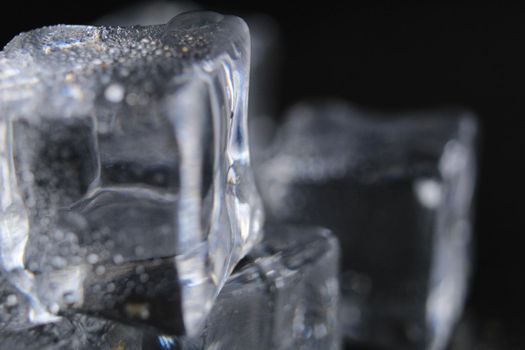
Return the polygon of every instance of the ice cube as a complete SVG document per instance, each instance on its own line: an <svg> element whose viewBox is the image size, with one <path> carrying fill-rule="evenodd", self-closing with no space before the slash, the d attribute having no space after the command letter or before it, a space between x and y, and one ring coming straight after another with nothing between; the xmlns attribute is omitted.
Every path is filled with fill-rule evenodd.
<svg viewBox="0 0 525 350"><path fill-rule="evenodd" d="M471 202L475 177L475 150L476 122L469 113L458 110L442 110L386 115L365 111L337 101L301 104L292 109L264 161L256 171L269 220L320 225L332 228L340 240L342 248L342 327L347 337L352 340L389 349L443 349L451 329L462 309L469 269L469 250L471 230Z"/></svg>
<svg viewBox="0 0 525 350"><path fill-rule="evenodd" d="M141 329L107 320L97 319L80 315L65 317L56 323L25 329L14 329L0 331L0 347L12 350L25 349L78 349L82 350L107 349L165 350L170 349L190 350L205 349L245 349L262 350L271 349L282 350L339 349L340 335L337 319L339 292L338 282L339 248L336 238L326 229L302 226L274 226L266 229L265 240L252 251L238 266L220 293L210 313L202 333L192 337L183 336L175 337L160 335L154 331ZM171 266L168 260L158 262L154 269L169 270Z"/></svg>
<svg viewBox="0 0 525 350"><path fill-rule="evenodd" d="M328 230L314 227L302 226L270 226L265 229L265 239L237 268L219 295L200 336L191 338L178 337L174 338L144 334L144 349L166 349L171 343L175 349L244 349L261 350L272 349L281 350L318 349L335 350L340 348L340 335L337 317L339 290L338 283L339 247L336 239Z"/></svg>
<svg viewBox="0 0 525 350"><path fill-rule="evenodd" d="M249 117L249 129L251 145L252 157L258 156L257 150L263 150L274 136L275 126L274 120L279 93L278 76L281 60L281 44L278 26L272 18L266 15L256 13L243 16L250 28L251 47L250 88L248 113ZM102 25L116 25L120 26L139 25L148 25L164 23L172 17L185 11L199 9L198 5L183 1L148 1L133 5L100 18L94 23Z"/></svg>
<svg viewBox="0 0 525 350"><path fill-rule="evenodd" d="M251 172L246 119L250 48L248 28L240 18L208 12L194 12L177 16L165 25L121 27L84 26L51 26L23 33L13 39L0 54L0 266L8 279L31 303L30 320L35 323L56 322L57 316L78 311L155 327L169 334L196 333L234 266L261 238L262 209ZM150 275L150 269L161 261L172 267L157 275Z"/></svg>

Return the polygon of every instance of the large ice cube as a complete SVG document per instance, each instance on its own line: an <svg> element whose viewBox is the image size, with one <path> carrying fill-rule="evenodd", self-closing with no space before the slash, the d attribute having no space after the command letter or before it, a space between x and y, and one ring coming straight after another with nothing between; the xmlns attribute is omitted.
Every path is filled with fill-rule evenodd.
<svg viewBox="0 0 525 350"><path fill-rule="evenodd" d="M461 311L469 268L469 246L471 230L470 208L475 176L475 148L476 122L469 114L456 110L384 115L363 111L340 102L312 104L302 104L292 109L264 163L257 170L262 194L270 220L311 223L330 227L338 236L342 246L342 319L344 332L351 339L389 349L443 349L452 326Z"/></svg>
<svg viewBox="0 0 525 350"><path fill-rule="evenodd" d="M195 12L177 16L165 25L121 27L79 26L51 26L21 34L12 40L0 55L0 265L7 277L32 303L31 320L38 323L57 320L55 316L75 310L150 325L169 333L196 332L212 305L214 299L235 265L261 237L262 210L250 166L246 117L250 48L248 28L240 18L207 12ZM159 275L150 275L151 268L166 261L174 268Z"/></svg>

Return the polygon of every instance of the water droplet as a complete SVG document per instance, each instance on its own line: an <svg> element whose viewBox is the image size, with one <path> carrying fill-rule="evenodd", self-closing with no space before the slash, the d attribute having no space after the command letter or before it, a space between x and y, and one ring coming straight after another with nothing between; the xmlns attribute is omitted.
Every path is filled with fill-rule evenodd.
<svg viewBox="0 0 525 350"><path fill-rule="evenodd" d="M139 97L138 95L134 93L131 93L127 95L126 100L127 104L131 106L135 106L138 102L139 101Z"/></svg>
<svg viewBox="0 0 525 350"><path fill-rule="evenodd" d="M87 256L87 262L90 264L96 264L98 261L98 255L92 253Z"/></svg>
<svg viewBox="0 0 525 350"><path fill-rule="evenodd" d="M125 91L123 86L119 84L115 83L111 83L105 90L104 95L107 100L113 103L118 103L122 101L124 97Z"/></svg>
<svg viewBox="0 0 525 350"><path fill-rule="evenodd" d="M11 294L7 296L6 301L6 305L10 307L17 305L18 301L17 295Z"/></svg>
<svg viewBox="0 0 525 350"><path fill-rule="evenodd" d="M442 197L442 193L441 184L437 180L433 179L421 179L416 182L414 186L417 197L422 205L427 208L431 209L435 209L441 202Z"/></svg>
<svg viewBox="0 0 525 350"><path fill-rule="evenodd" d="M52 258L51 262L52 266L58 269L63 268L67 265L67 263L65 259L59 256L56 256Z"/></svg>
<svg viewBox="0 0 525 350"><path fill-rule="evenodd" d="M141 274L139 278L140 280L140 282L145 283L149 280L149 275L145 273L144 273L142 274Z"/></svg>
<svg viewBox="0 0 525 350"><path fill-rule="evenodd" d="M113 258L114 263L118 265L123 263L124 261L124 259L122 255L118 254L116 254Z"/></svg>
<svg viewBox="0 0 525 350"><path fill-rule="evenodd" d="M103 275L106 271L105 267L101 265L100 265L96 267L95 272L98 275Z"/></svg>

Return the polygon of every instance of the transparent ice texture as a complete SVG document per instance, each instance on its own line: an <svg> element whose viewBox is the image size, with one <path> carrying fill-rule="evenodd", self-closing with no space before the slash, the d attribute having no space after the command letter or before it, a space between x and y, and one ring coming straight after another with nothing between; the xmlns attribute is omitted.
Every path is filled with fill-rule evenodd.
<svg viewBox="0 0 525 350"><path fill-rule="evenodd" d="M250 55L250 40L247 26L240 18L207 12L194 12L177 16L165 25L121 27L82 26L51 26L23 33L13 39L0 54L0 265L3 275L31 305L28 316L32 323L55 322L59 316L79 312L150 326L169 334L197 333L221 288L236 264L261 238L262 209L250 166L247 129L247 98ZM158 264L173 266L158 273Z"/></svg>
<svg viewBox="0 0 525 350"><path fill-rule="evenodd" d="M251 53L250 88L248 113L249 117L249 131L252 152L256 152L251 157L258 157L258 151L266 148L274 135L275 125L273 119L275 115L279 92L278 83L279 69L281 65L281 44L278 26L271 17L261 14L247 14L244 18L249 26L251 39ZM198 4L184 1L149 1L135 4L100 18L94 23L102 25L116 25L120 26L161 24L166 22L174 16L186 11L199 9Z"/></svg>
<svg viewBox="0 0 525 350"><path fill-rule="evenodd" d="M13 330L0 330L0 349L11 350L132 350L142 350L142 335L141 331L132 327L110 321L90 317L83 315L76 315L69 317L64 317L55 323L40 325L28 329L15 331Z"/></svg>
<svg viewBox="0 0 525 350"><path fill-rule="evenodd" d="M144 349L200 349L257 350L340 349L340 336L337 317L339 290L338 280L339 248L336 238L328 230L314 227L300 226L270 226L265 229L265 239L236 269L221 292L211 312L201 335L193 338L180 338L156 337L150 334L144 336Z"/></svg>
<svg viewBox="0 0 525 350"><path fill-rule="evenodd" d="M269 221L308 223L329 227L336 233L342 245L342 327L347 339L388 349L443 349L463 306L469 272L471 231L471 206L476 169L475 153L476 121L468 112L455 109L385 115L355 108L339 101L300 104L292 109L256 172Z"/></svg>
<svg viewBox="0 0 525 350"><path fill-rule="evenodd" d="M326 229L302 226L273 226L266 229L265 239L239 264L220 293L200 334L192 337L178 337L160 336L153 332L110 321L78 315L65 317L56 323L37 326L30 329L0 331L0 348L13 350L44 349L54 350L63 349L90 350L94 349L159 350L191 350L206 349L221 350L314 349L339 350L340 338L337 315L339 296L338 276L339 248L336 238ZM166 260L155 268L160 270L172 268ZM0 299L2 306L6 304L6 299ZM10 312L11 322L16 317Z"/></svg>

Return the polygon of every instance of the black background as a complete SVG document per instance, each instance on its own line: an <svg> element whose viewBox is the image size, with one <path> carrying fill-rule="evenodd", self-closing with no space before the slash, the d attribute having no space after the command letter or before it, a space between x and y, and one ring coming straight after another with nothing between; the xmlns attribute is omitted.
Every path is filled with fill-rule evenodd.
<svg viewBox="0 0 525 350"><path fill-rule="evenodd" d="M482 339L498 349L524 349L525 319L522 315L525 303L523 228L520 223L525 216L523 202L525 171L523 164L525 106L523 101L525 81L525 6L518 4L478 4L433 2L422 4L418 2L388 3L348 3L324 1L291 3L283 1L276 3L259 1L200 1L205 7L223 12L242 14L260 12L271 15L280 27L284 52L279 104L281 110L299 100L312 97L338 96L366 106L388 111L448 105L462 105L474 110L481 119L483 130L476 227L476 265L467 314L467 333L474 334L473 344ZM3 8L0 15L0 42L2 46L19 32L45 25L61 23L89 23L101 15L133 2L127 1L49 1L31 2L10 0L10 9Z"/></svg>

